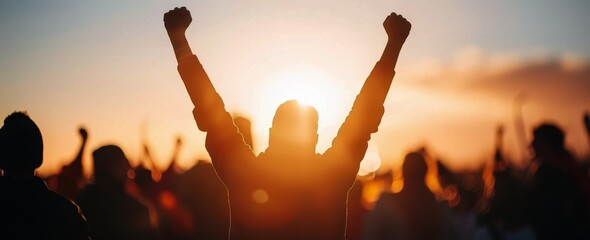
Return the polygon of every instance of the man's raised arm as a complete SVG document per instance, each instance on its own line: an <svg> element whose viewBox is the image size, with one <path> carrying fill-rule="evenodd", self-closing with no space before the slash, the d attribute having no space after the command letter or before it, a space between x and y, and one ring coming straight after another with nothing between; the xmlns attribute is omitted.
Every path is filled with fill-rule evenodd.
<svg viewBox="0 0 590 240"><path fill-rule="evenodd" d="M176 8L164 14L164 20L165 26L173 47L177 61L180 63L182 58L188 56L192 56L193 54L186 38L185 33L192 20L190 13L185 7L180 8Z"/></svg>
<svg viewBox="0 0 590 240"><path fill-rule="evenodd" d="M207 132L206 146L218 173L224 175L225 170L230 162L235 162L239 158L244 159L244 155L253 156L251 149L243 142L243 138L233 123L231 116L225 109L223 101L216 91L207 74L200 63L198 59L192 52L185 35L186 30L192 21L191 13L184 7L180 8L176 8L164 14L164 21L166 29L173 47L178 64L178 70L184 83L194 107L193 114L200 130Z"/></svg>
<svg viewBox="0 0 590 240"><path fill-rule="evenodd" d="M395 68L399 54L404 43L409 34L412 25L404 18L400 15L393 13L385 19L383 25L388 37L387 44L379 61L369 75L355 101L351 111L343 124L339 130L337 136L333 141L332 146L325 154L332 154L336 156L340 159L347 159L352 161L351 171L358 171L358 165L364 156L370 138L370 134L376 132L384 112L383 105L395 74Z"/></svg>
<svg viewBox="0 0 590 240"><path fill-rule="evenodd" d="M388 41L380 59L365 82L357 98L355 103L361 101L370 101L375 104L383 105L395 73L395 68L400 52L405 41L409 34L411 27L411 25L403 16L393 13L384 20L383 26L388 36Z"/></svg>
<svg viewBox="0 0 590 240"><path fill-rule="evenodd" d="M198 127L203 131L209 131L215 121L211 118L221 117L225 111L222 99L218 95L207 74L200 63L197 57L193 54L186 38L185 33L192 20L190 12L184 7L180 8L176 8L164 14L164 21L167 32L173 47L178 64L178 70L189 94L191 100L195 108L194 112ZM219 114L211 117L211 112ZM200 113L205 116L197 116Z"/></svg>

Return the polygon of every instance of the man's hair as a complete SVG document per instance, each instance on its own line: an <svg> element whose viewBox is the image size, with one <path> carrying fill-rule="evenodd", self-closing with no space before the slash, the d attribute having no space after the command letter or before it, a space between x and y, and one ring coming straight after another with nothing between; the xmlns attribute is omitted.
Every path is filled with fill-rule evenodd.
<svg viewBox="0 0 590 240"><path fill-rule="evenodd" d="M94 172L95 177L100 178L104 177L109 178L113 177L113 174L122 174L117 171L119 166L125 166L126 169L130 168L128 160L125 155L122 149L115 145L106 145L97 149L93 152L93 156Z"/></svg>
<svg viewBox="0 0 590 240"><path fill-rule="evenodd" d="M563 130L556 125L551 123L544 123L534 129L533 134L536 141L542 142L545 146L549 146L556 150L564 149L564 134Z"/></svg>
<svg viewBox="0 0 590 240"><path fill-rule="evenodd" d="M277 109L272 123L272 127L280 127L293 125L306 124L313 124L309 126L316 132L318 127L318 113L315 108L300 103L296 100L290 100L281 104Z"/></svg>
<svg viewBox="0 0 590 240"><path fill-rule="evenodd" d="M40 167L43 161L43 142L41 133L38 127L26 112L14 112L5 118L4 124L0 130L0 169L10 172L34 171L36 168Z"/></svg>

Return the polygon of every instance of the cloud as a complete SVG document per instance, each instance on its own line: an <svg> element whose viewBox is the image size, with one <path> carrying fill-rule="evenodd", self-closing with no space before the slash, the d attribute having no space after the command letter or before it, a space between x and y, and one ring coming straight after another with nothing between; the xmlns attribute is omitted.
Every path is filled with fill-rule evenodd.
<svg viewBox="0 0 590 240"><path fill-rule="evenodd" d="M562 55L560 59L561 67L564 71L571 72L578 72L586 70L590 67L590 61L587 59L579 56L573 53L567 53L563 55Z"/></svg>
<svg viewBox="0 0 590 240"><path fill-rule="evenodd" d="M590 59L572 53L552 54L539 50L524 52L509 52L497 53L486 51L476 47L470 47L458 51L448 60L430 58L401 72L396 78L403 80L392 89L390 102L386 109L391 109L382 126L384 133L378 137L384 143L390 147L384 158L392 158L403 155L403 151L424 144L430 145L438 154L448 157L449 161L457 167L477 164L486 159L490 159L493 151L493 134L498 124L503 124L507 127L506 148L513 158L518 158L525 147L516 143L515 137L513 113L516 99L520 96L524 101L522 111L528 135L533 127L545 121L555 122L566 130L569 146L578 155L588 152L588 140L582 129L581 117L584 112L590 110Z"/></svg>
<svg viewBox="0 0 590 240"><path fill-rule="evenodd" d="M473 93L478 94L493 94L497 97L515 97L519 92L532 96L539 101L561 99L571 101L590 100L590 72L590 59L571 53L566 53L559 55L551 55L545 52L538 50L523 53L515 52L494 53L488 52L476 47L468 47L458 51L447 61L436 59L428 59L410 68L408 76L411 83L429 88L437 88L447 90L458 90L465 94Z"/></svg>

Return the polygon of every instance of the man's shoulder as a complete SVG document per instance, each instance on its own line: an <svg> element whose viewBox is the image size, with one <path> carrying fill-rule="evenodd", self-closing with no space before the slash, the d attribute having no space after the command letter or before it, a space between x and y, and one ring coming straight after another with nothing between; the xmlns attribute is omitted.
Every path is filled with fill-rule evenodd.
<svg viewBox="0 0 590 240"><path fill-rule="evenodd" d="M1 188L3 192L4 191L10 186L10 182L8 181L6 177L2 176L0 176L0 190Z"/></svg>
<svg viewBox="0 0 590 240"><path fill-rule="evenodd" d="M76 214L76 215L80 214L80 210L78 205L76 203L69 199L49 189L47 189L44 194L44 200L48 202L51 206L55 207L54 210L56 212L63 212L63 214Z"/></svg>

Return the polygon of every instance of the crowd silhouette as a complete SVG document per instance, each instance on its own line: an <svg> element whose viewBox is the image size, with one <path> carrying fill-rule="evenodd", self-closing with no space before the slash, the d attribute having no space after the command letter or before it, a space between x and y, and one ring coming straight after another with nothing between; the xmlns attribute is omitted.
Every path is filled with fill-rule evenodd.
<svg viewBox="0 0 590 240"><path fill-rule="evenodd" d="M408 153L403 160L401 177L390 171L382 175L356 176L372 135L377 132L385 110L383 105L394 77L398 57L412 26L403 16L393 13L386 17L383 24L388 40L381 56L364 83L330 148L321 154L316 152L319 113L311 107L290 99L276 109L269 132L268 148L258 155L253 152L253 138L249 118L231 116L196 55L192 51L184 34L193 19L190 12L182 6L164 14L164 25L171 42L178 65L178 71L194 106L193 115L199 130L206 132L205 146L212 161L200 160L190 168L183 171L178 165L178 157L184 146L181 135L175 138L169 166L163 170L158 168L147 139L142 139L143 151L137 166L132 166L123 149L115 145L104 145L92 151L91 177L84 174L83 158L89 141L90 128L79 127L80 144L74 159L65 165L58 174L43 179L34 173L43 162L43 142L41 131L26 112L15 112L6 117L0 131L0 239L337 239L362 240L423 239L590 239L590 160L575 156L565 146L565 132L556 123L544 122L532 129L531 158L525 166L513 164L503 151L504 126L497 129L492 163L471 171L453 171L424 147ZM381 192L375 202L368 202L365 197L367 186L381 186ZM584 113L582 122L590 143L590 114ZM437 189L433 189L426 180L429 172L435 172ZM403 188L394 187L394 179L403 179Z"/></svg>

